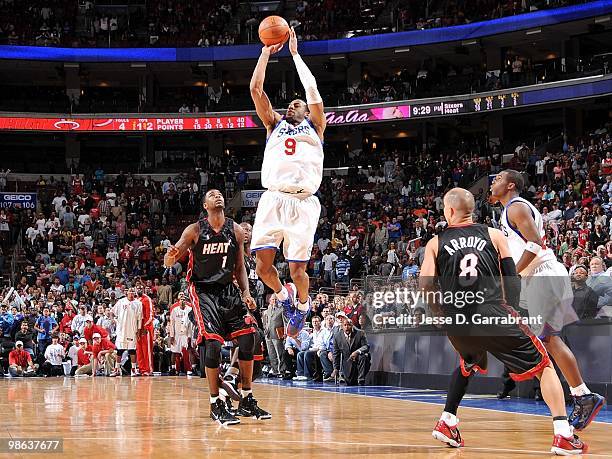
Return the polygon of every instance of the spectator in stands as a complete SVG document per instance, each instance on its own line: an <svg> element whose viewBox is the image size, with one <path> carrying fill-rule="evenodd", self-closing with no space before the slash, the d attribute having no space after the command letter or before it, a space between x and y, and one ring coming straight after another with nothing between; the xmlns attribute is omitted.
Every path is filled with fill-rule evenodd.
<svg viewBox="0 0 612 459"><path fill-rule="evenodd" d="M162 279L162 284L157 289L158 304L166 310L168 305L172 303L172 286L168 285L168 281L165 275Z"/></svg>
<svg viewBox="0 0 612 459"><path fill-rule="evenodd" d="M93 343L91 347L92 355L91 361L92 363L92 376L96 376L101 364L106 376L110 375L115 367L117 356L116 347L109 339L105 339L100 333L95 332L92 337Z"/></svg>
<svg viewBox="0 0 612 459"><path fill-rule="evenodd" d="M408 258L402 271L402 280L408 280L409 278L418 276L419 268L416 264L414 259L412 258Z"/></svg>
<svg viewBox="0 0 612 459"><path fill-rule="evenodd" d="M48 307L44 307L42 316L38 317L34 328L38 333L37 339L38 347L38 351L41 355L45 355L46 348L49 346L52 340L52 336L57 332L59 327L55 319L50 314L50 310Z"/></svg>
<svg viewBox="0 0 612 459"><path fill-rule="evenodd" d="M359 328L359 317L365 313L365 308L362 303L362 296L360 292L351 292L347 297L347 301L343 310L349 320L351 320L354 326Z"/></svg>
<svg viewBox="0 0 612 459"><path fill-rule="evenodd" d="M315 344L319 350L317 354L323 370L323 376L322 381L327 382L333 380L332 371L333 373L333 335L335 320L335 316L329 313L328 308L324 308L324 313L322 331Z"/></svg>
<svg viewBox="0 0 612 459"><path fill-rule="evenodd" d="M86 321L89 316L87 314L87 308L84 304L80 304L78 309L79 311L78 315L77 315L72 318L71 325L72 332L81 336L83 335L85 326L86 325Z"/></svg>
<svg viewBox="0 0 612 459"><path fill-rule="evenodd" d="M276 296L271 294L267 307L262 314L262 319L264 327L264 332L270 365L269 377L283 376L285 369L283 355L284 353L282 335L284 332L284 328L282 308L276 305Z"/></svg>
<svg viewBox="0 0 612 459"><path fill-rule="evenodd" d="M11 312L10 312L7 304L0 304L0 328L1 338L3 342L11 341L11 337L14 325L15 318Z"/></svg>
<svg viewBox="0 0 612 459"><path fill-rule="evenodd" d="M95 324L92 315L87 315L85 319L85 326L83 330L83 334L82 336L86 339L88 343L93 343L93 337L97 334L99 334L103 340L109 340L109 334L107 330L100 326Z"/></svg>
<svg viewBox="0 0 612 459"><path fill-rule="evenodd" d="M36 367L32 359L32 355L23 349L24 343L18 340L15 344L15 349L9 353L9 373L12 377L23 376L34 376L36 371Z"/></svg>
<svg viewBox="0 0 612 459"><path fill-rule="evenodd" d="M598 300L599 298L592 288L587 285L588 269L585 265L576 265L574 269L572 277L572 287L574 296L573 301L573 307L579 319L590 319L595 317L599 311Z"/></svg>
<svg viewBox="0 0 612 459"><path fill-rule="evenodd" d="M342 283L348 283L349 279L349 274L351 266L350 262L348 259L344 250L341 250L339 256L338 260L336 262L336 278L337 282Z"/></svg>
<svg viewBox="0 0 612 459"><path fill-rule="evenodd" d="M75 371L75 376L84 376L93 374L93 362L92 364L93 357L93 353L85 338L79 338L78 343L79 347L77 353L77 368Z"/></svg>
<svg viewBox="0 0 612 459"><path fill-rule="evenodd" d="M64 376L63 361L65 357L65 349L59 342L59 337L57 334L53 334L51 340L51 344L47 346L44 351L44 355L45 361L41 368L42 374L48 377L53 376Z"/></svg>
<svg viewBox="0 0 612 459"><path fill-rule="evenodd" d="M27 320L23 320L20 325L20 329L16 332L15 336L15 340L22 342L23 348L24 351L29 352L30 356L34 357L34 348L33 333L30 329L29 324Z"/></svg>
<svg viewBox="0 0 612 459"><path fill-rule="evenodd" d="M324 283L329 286L333 285L335 281L335 276L336 264L338 260L338 256L333 252L329 246L328 246L322 258L323 268L323 273Z"/></svg>
<svg viewBox="0 0 612 459"><path fill-rule="evenodd" d="M590 261L590 275L585 284L590 287L595 292L598 297L598 308L603 308L601 307L612 305L612 278L604 269L605 264L600 257L593 257Z"/></svg>
<svg viewBox="0 0 612 459"><path fill-rule="evenodd" d="M300 351L309 349L312 341L311 333L304 327L300 332L297 337L287 337L284 344L285 351L283 356L285 371L283 377L284 380L290 380L295 376L297 356Z"/></svg>
<svg viewBox="0 0 612 459"><path fill-rule="evenodd" d="M333 346L334 368L342 374L347 385L365 385L365 380L370 367L370 363L369 346L364 332L354 327L352 321L343 313L339 313L342 319L342 329L335 333L333 339Z"/></svg>

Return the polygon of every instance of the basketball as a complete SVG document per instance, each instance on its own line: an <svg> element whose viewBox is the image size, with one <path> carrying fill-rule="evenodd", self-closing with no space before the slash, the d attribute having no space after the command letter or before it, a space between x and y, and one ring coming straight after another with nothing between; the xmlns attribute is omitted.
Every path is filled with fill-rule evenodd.
<svg viewBox="0 0 612 459"><path fill-rule="evenodd" d="M265 46L269 46L286 42L289 37L289 26L286 20L279 16L268 16L260 23L258 31L260 40Z"/></svg>

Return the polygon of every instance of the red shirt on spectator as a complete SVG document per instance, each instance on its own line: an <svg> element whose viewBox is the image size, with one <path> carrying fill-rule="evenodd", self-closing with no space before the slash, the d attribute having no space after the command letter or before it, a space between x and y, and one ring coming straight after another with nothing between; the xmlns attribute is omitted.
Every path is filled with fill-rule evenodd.
<svg viewBox="0 0 612 459"><path fill-rule="evenodd" d="M30 354L24 350L15 349L9 353L9 365L15 365L24 368L28 367L28 366L32 361Z"/></svg>
<svg viewBox="0 0 612 459"><path fill-rule="evenodd" d="M102 339L99 344L94 344L91 348L94 358L98 357L99 352L108 350L112 350L116 349L116 347L110 340L106 339Z"/></svg>
<svg viewBox="0 0 612 459"><path fill-rule="evenodd" d="M80 348L77 353L77 362L79 367L85 365L87 365L91 363L91 354L86 353L88 352L92 352L92 347L90 346L85 347L87 348Z"/></svg>
<svg viewBox="0 0 612 459"><path fill-rule="evenodd" d="M585 228L586 229L581 229L578 234L578 243L580 246L584 248L586 246L586 242L589 240L590 232L589 230Z"/></svg>
<svg viewBox="0 0 612 459"><path fill-rule="evenodd" d="M85 284L85 286L90 293L93 293L96 289L100 282L99 280L91 281L93 280L88 280Z"/></svg>
<svg viewBox="0 0 612 459"><path fill-rule="evenodd" d="M59 325L59 332L62 333L66 333L70 334L72 333L71 324L72 320L75 316L75 314L71 311L70 311L65 315L64 315Z"/></svg>
<svg viewBox="0 0 612 459"><path fill-rule="evenodd" d="M108 331L105 329L95 324L94 324L90 327L85 326L84 330L83 335L88 342L92 342L94 333L98 333L102 336L102 341L108 340Z"/></svg>
<svg viewBox="0 0 612 459"><path fill-rule="evenodd" d="M123 248L119 253L119 258L125 262L130 261L133 257L133 256L132 252L128 249Z"/></svg>
<svg viewBox="0 0 612 459"><path fill-rule="evenodd" d="M354 326L359 326L359 316L363 314L364 314L364 309L363 305L359 304L357 306L353 307L355 305L351 306L345 306L344 310L343 310L347 317L352 321Z"/></svg>
<svg viewBox="0 0 612 459"><path fill-rule="evenodd" d="M106 261L105 257L98 253L98 254L93 256L93 260L97 267L98 266L104 266L106 262Z"/></svg>

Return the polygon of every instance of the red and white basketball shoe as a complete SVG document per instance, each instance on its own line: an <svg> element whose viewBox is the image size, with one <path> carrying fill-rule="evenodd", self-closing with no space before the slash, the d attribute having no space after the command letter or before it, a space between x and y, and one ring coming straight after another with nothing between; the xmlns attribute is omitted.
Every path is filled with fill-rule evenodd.
<svg viewBox="0 0 612 459"><path fill-rule="evenodd" d="M452 447L457 448L464 446L464 442L457 427L457 425L453 426L449 426L445 421L439 420L436 425L432 433L432 437Z"/></svg>
<svg viewBox="0 0 612 459"><path fill-rule="evenodd" d="M565 456L572 455L577 455L585 453L588 451L588 445L582 441L575 435L572 437L564 437L558 433L554 438L553 444L550 451L556 455L561 455Z"/></svg>

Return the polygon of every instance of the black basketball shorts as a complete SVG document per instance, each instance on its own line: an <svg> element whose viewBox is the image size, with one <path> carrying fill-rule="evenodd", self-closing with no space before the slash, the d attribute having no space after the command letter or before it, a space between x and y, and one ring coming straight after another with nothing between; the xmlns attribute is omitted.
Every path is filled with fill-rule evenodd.
<svg viewBox="0 0 612 459"><path fill-rule="evenodd" d="M462 373L466 377L475 372L487 373L487 351L509 368L511 378L516 381L532 379L550 363L549 357L540 339L533 334L528 326L520 323L516 325L505 325L496 336L492 333L476 334L468 334L464 333L453 335L449 333L448 338L460 356L460 365ZM520 318L519 314L510 306L503 304L496 305L480 305L478 309L479 313L491 317L506 317L510 316Z"/></svg>
<svg viewBox="0 0 612 459"><path fill-rule="evenodd" d="M242 300L239 289L232 283L225 286L203 286L191 284L189 288L189 294L192 304L198 330L198 344L203 340L216 340L222 343L232 340L243 334L255 333L255 321L249 313L246 305Z"/></svg>

